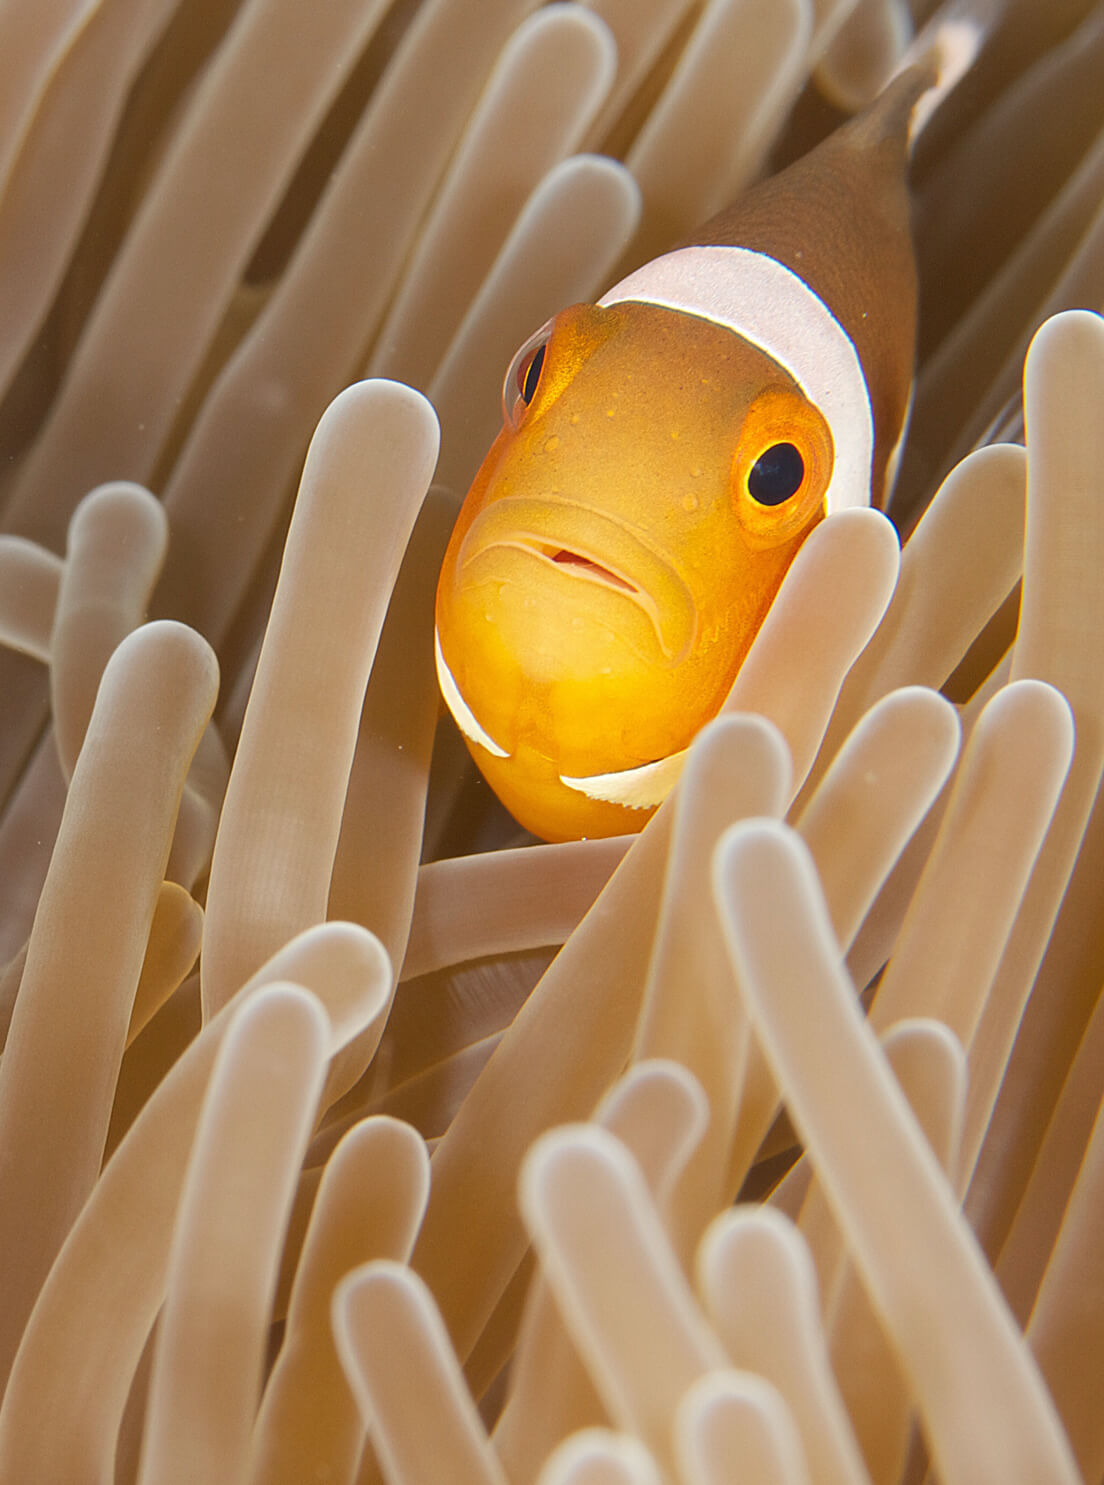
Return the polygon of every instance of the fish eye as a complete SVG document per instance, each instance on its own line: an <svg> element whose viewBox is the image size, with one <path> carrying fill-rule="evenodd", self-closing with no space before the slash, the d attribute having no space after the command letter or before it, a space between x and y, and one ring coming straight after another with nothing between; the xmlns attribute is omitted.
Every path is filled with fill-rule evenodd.
<svg viewBox="0 0 1104 1485"><path fill-rule="evenodd" d="M731 476L732 497L746 539L757 548L772 547L789 540L808 527L822 509L834 465L834 446L829 426L818 408L796 387L769 386L751 401L737 434Z"/></svg>
<svg viewBox="0 0 1104 1485"><path fill-rule="evenodd" d="M507 372L503 387L503 414L507 424L516 428L536 395L543 370L547 346L551 336L551 320L527 340L516 353Z"/></svg>
<svg viewBox="0 0 1104 1485"><path fill-rule="evenodd" d="M544 362L546 348L545 344L541 344L535 351L527 366L523 369L519 369L519 388L521 397L526 405L531 404L539 383L541 371Z"/></svg>
<svg viewBox="0 0 1104 1485"><path fill-rule="evenodd" d="M805 477L805 464L799 449L791 442L781 442L772 445L759 456L748 473L747 483L749 493L758 504L766 506L779 506L798 492Z"/></svg>

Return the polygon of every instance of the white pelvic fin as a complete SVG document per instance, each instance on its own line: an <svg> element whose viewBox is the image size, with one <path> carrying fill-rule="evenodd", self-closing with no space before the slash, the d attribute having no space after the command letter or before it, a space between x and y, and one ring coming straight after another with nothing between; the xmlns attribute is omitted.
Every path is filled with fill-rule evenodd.
<svg viewBox="0 0 1104 1485"><path fill-rule="evenodd" d="M651 809L661 804L680 776L687 756L687 750L682 750L663 759L628 770L585 777L560 776L560 781L566 786L592 799L616 804L635 809Z"/></svg>
<svg viewBox="0 0 1104 1485"><path fill-rule="evenodd" d="M481 726L463 698L443 657L438 633L435 628L435 652L437 672L440 689L451 714L461 732L470 740L497 757L505 758L511 755L495 742Z"/></svg>

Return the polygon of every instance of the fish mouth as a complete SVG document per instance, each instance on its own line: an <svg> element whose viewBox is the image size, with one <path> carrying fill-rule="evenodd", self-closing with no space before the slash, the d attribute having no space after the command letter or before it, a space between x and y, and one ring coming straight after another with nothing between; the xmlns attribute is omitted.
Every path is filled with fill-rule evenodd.
<svg viewBox="0 0 1104 1485"><path fill-rule="evenodd" d="M598 586L631 602L647 617L665 660L675 665L687 656L696 637L696 609L690 590L669 559L623 521L584 504L553 497L542 499L508 496L493 501L478 516L465 537L458 557L461 570L483 559L496 548L518 549L572 579Z"/></svg>
<svg viewBox="0 0 1104 1485"><path fill-rule="evenodd" d="M575 574L617 590L635 595L641 591L633 582L584 554L568 549L544 544L537 547L539 554L559 566L572 569Z"/></svg>

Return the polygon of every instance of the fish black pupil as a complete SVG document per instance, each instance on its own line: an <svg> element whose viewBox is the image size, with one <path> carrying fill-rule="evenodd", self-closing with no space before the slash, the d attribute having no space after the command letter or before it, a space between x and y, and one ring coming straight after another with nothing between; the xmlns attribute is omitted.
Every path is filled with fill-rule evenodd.
<svg viewBox="0 0 1104 1485"><path fill-rule="evenodd" d="M534 354L524 374L521 387L521 396L527 406L531 403L536 393L545 356L545 346L541 345Z"/></svg>
<svg viewBox="0 0 1104 1485"><path fill-rule="evenodd" d="M805 466L799 450L791 443L786 442L773 445L761 454L749 472L747 483L749 493L757 503L767 506L776 506L782 504L796 493L804 480Z"/></svg>

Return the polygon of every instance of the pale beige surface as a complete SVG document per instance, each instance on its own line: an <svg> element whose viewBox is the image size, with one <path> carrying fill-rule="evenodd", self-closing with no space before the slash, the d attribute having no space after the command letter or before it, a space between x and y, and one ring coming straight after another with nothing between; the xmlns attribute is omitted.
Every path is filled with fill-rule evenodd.
<svg viewBox="0 0 1104 1485"><path fill-rule="evenodd" d="M1095 806L1103 749L1104 284L1100 274L1104 8L1094 0L945 5L933 0L591 0L404 0L305 7L283 0L0 0L0 1172L1 1479L45 1485L442 1485L917 1485L1098 1485L1104 1468L1100 1274L1104 813ZM868 96L908 42L966 11L981 53L920 134L913 168L922 297L917 397L893 514L853 511L822 524L801 551L722 712L692 747L683 780L642 836L537 847L498 810L439 713L431 637L435 575L459 499L499 424L502 376L517 345L568 300L595 296L642 252L661 251L763 167L798 155L830 126L834 99Z"/></svg>
<svg viewBox="0 0 1104 1485"><path fill-rule="evenodd" d="M344 1278L334 1297L334 1327L342 1362L365 1422L371 1422L386 1477L403 1485L433 1478L447 1479L461 1485L504 1485L505 1479L465 1385L432 1298L420 1279L406 1266L377 1259ZM425 1400L424 1412L406 1405L414 1390Z"/></svg>
<svg viewBox="0 0 1104 1485"><path fill-rule="evenodd" d="M379 1257L402 1261L409 1256L428 1192L429 1164L424 1144L408 1125L379 1116L362 1122L340 1144L327 1164L317 1193L290 1302L287 1335L278 1364L268 1384L252 1442L247 1479L254 1485L290 1484L329 1472L336 1478L351 1471L363 1442L363 1425L340 1366L330 1325L330 1300L338 1282L350 1270Z"/></svg>
<svg viewBox="0 0 1104 1485"><path fill-rule="evenodd" d="M194 966L201 948L204 918L202 909L183 887L172 881L164 881L155 904L140 977L135 990L127 1036L128 1047L182 983Z"/></svg>
<svg viewBox="0 0 1104 1485"><path fill-rule="evenodd" d="M511 1481L531 1481L559 1440L604 1418L601 1402L564 1323L547 1280L542 1275L531 1284L511 1374L510 1399L495 1428L493 1441ZM638 1161L645 1181L661 1207L667 1202L703 1132L710 1112L702 1087L681 1063L656 1059L636 1062L613 1088L595 1118L619 1138Z"/></svg>
<svg viewBox="0 0 1104 1485"><path fill-rule="evenodd" d="M1087 408L1098 407L1104 392L1104 318L1075 310L1047 322L1034 340L1024 371L1025 420L1028 430L1028 513L1025 549L1023 617L1013 654L1012 678L1029 677L1049 682L1062 692L1072 712L1077 744L1069 775L975 1038L964 1157L970 1168L998 1091L1019 1019L1061 902L1104 769L1104 674L1090 648L1073 642L1073 633L1097 633L1104 620L1104 589L1097 579L1104 556L1104 506L1098 498L1104 471L1104 437L1099 423L1089 430ZM973 1212L989 1252L1003 1239L1021 1182L1027 1175L1043 1131L1032 1126L1057 1093L1100 987L1071 976L1064 996L1035 996L996 1118L999 1147L1011 1153L999 1177L982 1169ZM1053 518L1060 501L1064 519Z"/></svg>
<svg viewBox="0 0 1104 1485"><path fill-rule="evenodd" d="M815 1272L808 1247L790 1223L767 1206L756 1210L738 1207L714 1220L702 1241L698 1257L698 1281L706 1306L734 1365L768 1379L789 1402L812 1481L817 1485L866 1485L862 1457L832 1377L822 1328Z"/></svg>
<svg viewBox="0 0 1104 1485"><path fill-rule="evenodd" d="M643 220L630 248L635 265L657 255L726 206L758 173L766 150L800 85L811 28L808 4L796 0L710 0L691 40L626 159L643 192Z"/></svg>
<svg viewBox="0 0 1104 1485"><path fill-rule="evenodd" d="M423 386L430 380L460 323L465 307L482 283L525 200L548 171L577 148L595 112L608 91L617 67L616 42L600 19L582 6L540 8L519 27L501 53L451 164L447 185L438 195L365 369L368 376L386 376ZM464 253L454 251L457 242L464 242Z"/></svg>
<svg viewBox="0 0 1104 1485"><path fill-rule="evenodd" d="M695 1380L723 1364L723 1350L696 1304L637 1165L619 1140L591 1126L567 1126L542 1136L533 1146L521 1173L520 1197L527 1226L567 1327L614 1422L641 1437L662 1467L671 1465L674 1412L683 1393ZM646 1327L637 1322L642 1308L649 1314Z"/></svg>
<svg viewBox="0 0 1104 1485"><path fill-rule="evenodd" d="M829 1342L833 1367L874 1485L899 1480L909 1450L912 1416L910 1389L854 1261L846 1259L840 1264L829 1314ZM960 1045L941 1021L908 1020L897 1022L881 1040L886 1056L926 1137L944 1170L953 1176L959 1155L965 1094L965 1056Z"/></svg>
<svg viewBox="0 0 1104 1485"><path fill-rule="evenodd" d="M140 486L119 483L99 487L81 501L69 526L65 564L62 571L49 646L52 712L58 750L65 775L70 777L83 742L104 667L123 638L141 623L167 550L168 528L163 508L157 500Z"/></svg>
<svg viewBox="0 0 1104 1485"><path fill-rule="evenodd" d="M939 1472L945 1481L1076 1480L1075 1467L1055 1412L948 1185L855 1006L851 986L842 968L811 859L784 825L750 822L732 828L716 858L716 889L735 966L747 990L753 1023L816 1163L881 1318L903 1353ZM769 933L769 903L784 898L796 908L792 933L783 937ZM941 1282L926 1291L917 1281L927 1262L936 1266ZM834 1098L831 1085L835 1072L847 1076L851 1097ZM926 1318L937 1304L942 1311L940 1324L928 1327ZM815 997L815 1010L801 1002L802 988Z"/></svg>
<svg viewBox="0 0 1104 1485"><path fill-rule="evenodd" d="M109 1466L130 1382L163 1296L174 1219L201 1103L213 1062L236 1009L265 984L286 980L314 992L323 1001L331 1022L331 1051L378 1017L388 994L388 966L377 942L363 930L337 924L321 926L295 940L240 991L238 999L205 1027L141 1111L73 1228L36 1306L33 1321L25 1333L0 1412L0 1468L18 1478L62 1479L100 1478ZM65 1396L64 1427L47 1427L60 1396ZM106 1298L113 1320L109 1326L95 1319Z"/></svg>
<svg viewBox="0 0 1104 1485"><path fill-rule="evenodd" d="M177 804L194 748L214 704L218 669L211 650L195 632L173 623L143 627L120 645L109 662L73 782L36 918L0 1069L0 1118L7 1133L0 1243L8 1273L0 1346L0 1365L6 1373L36 1292L94 1181L102 1155L113 1092L144 949L167 859ZM44 1085L39 1069L48 1058L57 1081ZM33 1129L37 1139L20 1138L17 1131ZM84 993L73 1000L74 980Z"/></svg>
<svg viewBox="0 0 1104 1485"><path fill-rule="evenodd" d="M12 493L11 517L31 524L48 538L55 533L44 518L47 510L65 512L86 488L108 478L149 479L173 416L255 242L258 225L279 199L298 155L370 31L379 6L344 0L303 14L292 0L251 0L242 10L213 67L205 73L173 138L151 190L97 302L58 399ZM187 232L200 182L209 184L212 219L204 250L177 257L171 245ZM281 34L293 21L310 23L293 52L286 49ZM148 317L153 306L160 308L157 357L148 354ZM268 81L279 63L282 82L278 96Z"/></svg>
<svg viewBox="0 0 1104 1485"><path fill-rule="evenodd" d="M0 623L4 645L45 662L49 659L51 634L62 568L61 558L25 538L7 535L0 540L0 590L4 607Z"/></svg>
<svg viewBox="0 0 1104 1485"><path fill-rule="evenodd" d="M283 1231L324 1075L329 1025L321 1003L299 987L277 984L267 986L238 1012L216 1057L198 1121L175 1226L154 1350L139 1481L185 1481L241 1476L262 1382L269 1312Z"/></svg>
<svg viewBox="0 0 1104 1485"><path fill-rule="evenodd" d="M616 1434L604 1428L580 1429L550 1454L540 1476L539 1485L658 1485L659 1477L654 1462L641 1444L631 1436Z"/></svg>
<svg viewBox="0 0 1104 1485"><path fill-rule="evenodd" d="M678 1407L674 1428L679 1477L685 1481L700 1481L704 1485L738 1485L742 1479L760 1485L805 1485L809 1478L797 1432L784 1399L771 1384L755 1374L718 1371L704 1377L687 1389Z"/></svg>
<svg viewBox="0 0 1104 1485"><path fill-rule="evenodd" d="M630 846L633 837L612 837L605 841L579 842L532 846L428 863L420 869L409 941L403 963L403 978L414 977L445 965L545 943L561 943L576 926Z"/></svg>
<svg viewBox="0 0 1104 1485"><path fill-rule="evenodd" d="M324 916L362 699L385 613L382 592L390 593L438 449L436 422L423 397L392 383L357 383L334 401L312 440L284 562L227 793L211 865L203 975L205 1005L212 1014L277 946ZM273 875L289 884L286 898L274 899L265 882L281 857L287 866ZM365 491L362 466L373 457L376 499ZM316 753L311 739L320 723L330 745ZM381 461L377 450L386 430L389 459ZM312 613L310 626L297 622L301 607ZM262 819L268 822L263 834L252 827Z"/></svg>

